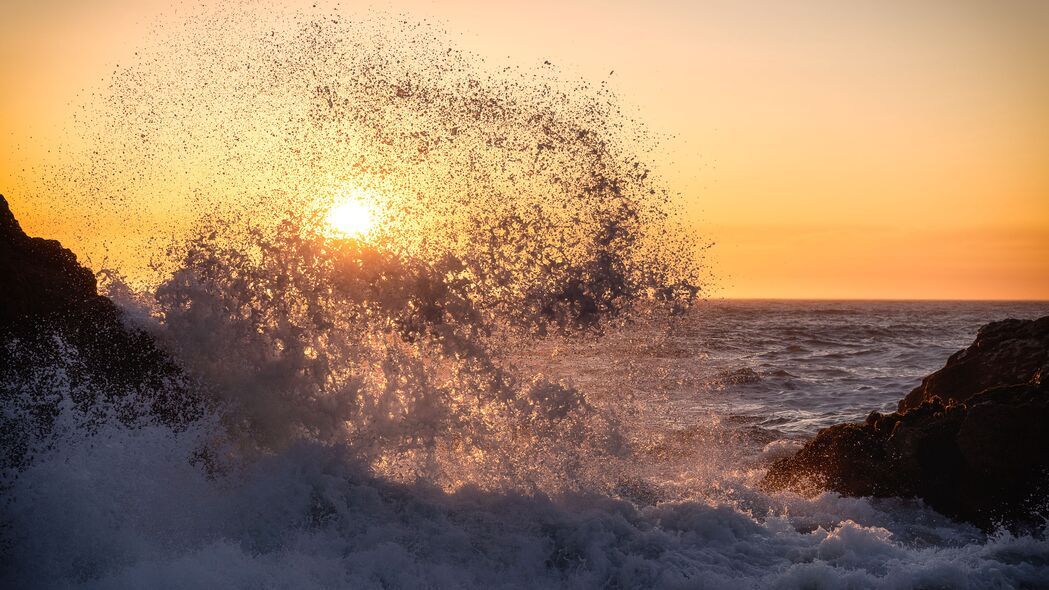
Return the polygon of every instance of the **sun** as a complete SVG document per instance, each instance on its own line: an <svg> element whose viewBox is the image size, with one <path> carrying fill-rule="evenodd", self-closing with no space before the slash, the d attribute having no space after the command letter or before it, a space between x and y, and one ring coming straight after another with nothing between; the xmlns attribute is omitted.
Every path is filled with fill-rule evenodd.
<svg viewBox="0 0 1049 590"><path fill-rule="evenodd" d="M326 222L334 232L345 237L361 238L367 236L374 227L374 217L370 206L361 198L350 197L333 205L326 217Z"/></svg>

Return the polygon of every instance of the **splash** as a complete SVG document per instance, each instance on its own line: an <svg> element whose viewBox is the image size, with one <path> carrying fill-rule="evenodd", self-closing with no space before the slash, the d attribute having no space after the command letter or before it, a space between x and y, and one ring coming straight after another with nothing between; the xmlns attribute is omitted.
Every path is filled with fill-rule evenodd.
<svg viewBox="0 0 1049 590"><path fill-rule="evenodd" d="M117 69L108 88L79 116L66 167L49 171L52 205L77 211L87 235L118 226L128 247L88 248L93 259L105 257L137 282L155 286L178 262L162 252L174 229L176 242L192 234L203 212L223 218L225 239L244 238L244 222L274 228L289 214L309 214L354 194L367 203L385 248L435 262L450 252L480 266L556 276L550 284L565 284L568 277L601 272L608 281L630 281L630 288L694 289L697 280L696 246L683 229L674 199L650 171L643 155L656 145L642 125L622 115L609 89L565 78L547 66L534 70L496 65L456 49L447 34L433 26L380 15L345 18L336 11L276 12L249 5L188 18L184 28L158 32L156 42L140 51L134 64ZM498 272L471 277L476 281L500 281Z"/></svg>
<svg viewBox="0 0 1049 590"><path fill-rule="evenodd" d="M177 30L161 30L131 65L117 69L109 86L81 116L76 134L87 150L50 185L60 202L87 212L83 226L90 232L118 223L125 238L104 250L110 293L134 304L159 339L223 413L224 431L242 453L276 452L304 440L343 445L371 472L401 482L423 480L452 491L464 485L523 490L608 489L623 477L632 434L624 431L632 402L594 394L516 363L510 351L544 341L581 341L640 318L664 317L689 305L699 294L700 273L696 244L683 229L672 197L643 163L644 146L653 144L642 126L622 115L608 89L565 79L546 66L535 71L495 66L455 48L438 28L382 15L342 17L337 10L283 12L239 5L192 16Z"/></svg>

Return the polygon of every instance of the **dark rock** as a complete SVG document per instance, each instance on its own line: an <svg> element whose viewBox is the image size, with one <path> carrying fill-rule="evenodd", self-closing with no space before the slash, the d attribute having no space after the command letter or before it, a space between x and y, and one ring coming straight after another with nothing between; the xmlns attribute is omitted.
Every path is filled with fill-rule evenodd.
<svg viewBox="0 0 1049 590"><path fill-rule="evenodd" d="M961 402L989 388L1038 382L1049 369L1049 316L1034 321L1011 319L989 323L980 329L974 343L967 348L951 356L944 367L923 379L922 384L907 395L899 404L898 410L903 411L915 408L935 397L939 397L947 402Z"/></svg>
<svg viewBox="0 0 1049 590"><path fill-rule="evenodd" d="M190 393L184 375L146 332L124 325L121 311L109 299L98 294L94 273L79 265L75 255L56 241L27 237L11 212L5 199L0 195L0 398L6 403L16 398L29 401L26 409L32 413L31 419L6 412L0 420L0 462L16 463L31 432L47 431L57 411L56 381L60 383L81 410L88 410L101 399L130 402L119 404L124 418L131 419L147 413L168 424L184 423L200 415L202 402Z"/></svg>
<svg viewBox="0 0 1049 590"><path fill-rule="evenodd" d="M864 423L838 425L822 430L794 456L774 461L763 481L764 488L775 490L787 489L810 494L829 489L849 496L918 497L941 513L990 529L1002 524L1013 527L1042 523L1049 496L1049 385L1042 377L1047 344L1039 348L1028 343L1040 341L1049 327L1049 317L1034 321L1008 320L987 325L971 347L951 357L947 367L936 373L950 377L927 378L922 386L938 393L961 374L971 374L960 396L934 396L914 407L887 415L872 413ZM974 394L965 392L975 383L993 385ZM989 359L1001 359L1001 372ZM991 374L975 373L974 366Z"/></svg>

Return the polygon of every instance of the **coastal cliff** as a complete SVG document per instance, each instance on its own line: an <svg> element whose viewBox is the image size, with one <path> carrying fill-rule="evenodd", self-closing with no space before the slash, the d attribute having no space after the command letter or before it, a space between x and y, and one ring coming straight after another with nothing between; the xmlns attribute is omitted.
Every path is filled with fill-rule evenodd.
<svg viewBox="0 0 1049 590"><path fill-rule="evenodd" d="M941 513L989 529L1000 525L1015 526L1040 523L1049 495L1049 382L1049 316L1034 320L1008 320L987 324L969 347L951 356L945 367L925 378L921 385L900 402L898 411L887 415L873 412L864 423L841 424L822 430L795 455L774 461L763 481L764 488L810 494L829 489L848 496L917 497Z"/></svg>

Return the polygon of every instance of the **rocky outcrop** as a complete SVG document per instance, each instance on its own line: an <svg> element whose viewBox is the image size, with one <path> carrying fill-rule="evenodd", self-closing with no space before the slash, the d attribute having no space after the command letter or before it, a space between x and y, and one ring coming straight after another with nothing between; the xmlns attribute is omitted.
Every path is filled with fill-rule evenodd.
<svg viewBox="0 0 1049 590"><path fill-rule="evenodd" d="M56 382L69 392L71 400L85 410L104 397L110 400L136 400L120 406L128 419L146 412L167 423L181 423L198 416L201 410L201 401L190 394L181 371L144 331L126 326L120 311L109 299L98 294L94 273L78 264L76 256L56 241L26 236L11 211L6 200L0 195L0 395L6 402L18 398L31 417L12 416L10 410L0 417L0 445L7 462L18 456L29 430L47 430L57 410Z"/></svg>
<svg viewBox="0 0 1049 590"><path fill-rule="evenodd" d="M903 411L915 408L937 397L949 403L966 401L974 395L993 387L1039 382L1049 370L1049 316L1033 321L1011 319L991 323L981 328L971 346L951 356L944 367L923 379L922 383L899 402L898 410Z"/></svg>
<svg viewBox="0 0 1049 590"><path fill-rule="evenodd" d="M79 265L74 254L56 241L29 237L23 232L4 198L0 195L0 275L4 280L0 282L0 328L9 334L21 335L36 330L40 321L45 318L52 323L65 319L87 306L97 305L106 306L106 301L97 294L95 277L91 271Z"/></svg>
<svg viewBox="0 0 1049 590"><path fill-rule="evenodd" d="M1049 504L1049 382L1042 379L1049 335L1049 316L1035 321L1006 320L984 326L972 346L952 356L945 367L924 380L920 390L929 395L914 406L901 402L902 410L888 415L872 413L864 423L838 425L822 430L795 455L773 462L762 483L767 489L787 489L803 493L831 490L850 496L917 497L941 513L988 528L1039 523Z"/></svg>

